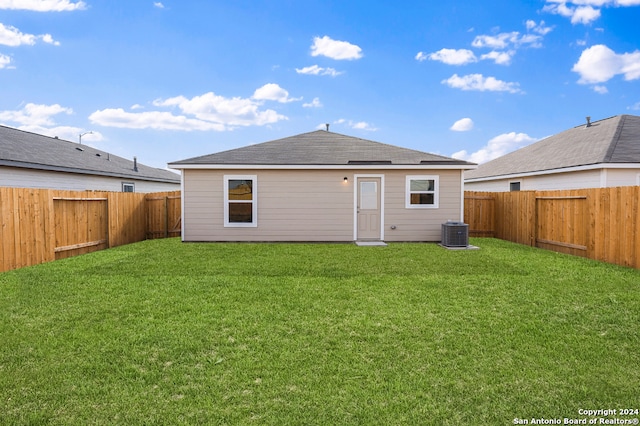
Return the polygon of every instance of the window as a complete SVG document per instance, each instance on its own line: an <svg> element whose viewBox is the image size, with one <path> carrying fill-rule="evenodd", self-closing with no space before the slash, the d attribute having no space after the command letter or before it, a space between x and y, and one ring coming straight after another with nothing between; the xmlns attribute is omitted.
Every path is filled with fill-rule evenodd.
<svg viewBox="0 0 640 426"><path fill-rule="evenodd" d="M134 183L122 183L122 191L125 192L131 192L131 193L135 192L135 187Z"/></svg>
<svg viewBox="0 0 640 426"><path fill-rule="evenodd" d="M520 191L520 188L521 182L517 181L519 182L510 182L510 191Z"/></svg>
<svg viewBox="0 0 640 426"><path fill-rule="evenodd" d="M254 175L228 175L224 177L224 227L257 227L257 177Z"/></svg>
<svg viewBox="0 0 640 426"><path fill-rule="evenodd" d="M406 208L438 208L439 176L407 176L406 181Z"/></svg>

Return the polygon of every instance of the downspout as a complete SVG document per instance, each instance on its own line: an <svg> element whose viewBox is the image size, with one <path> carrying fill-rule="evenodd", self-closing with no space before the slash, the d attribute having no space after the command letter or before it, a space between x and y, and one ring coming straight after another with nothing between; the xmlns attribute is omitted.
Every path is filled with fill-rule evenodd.
<svg viewBox="0 0 640 426"><path fill-rule="evenodd" d="M181 241L184 242L185 240L185 189L184 191L185 185L185 169L180 169L181 175Z"/></svg>
<svg viewBox="0 0 640 426"><path fill-rule="evenodd" d="M464 169L460 169L461 185L461 195L460 214L460 222L464 222L464 173Z"/></svg>

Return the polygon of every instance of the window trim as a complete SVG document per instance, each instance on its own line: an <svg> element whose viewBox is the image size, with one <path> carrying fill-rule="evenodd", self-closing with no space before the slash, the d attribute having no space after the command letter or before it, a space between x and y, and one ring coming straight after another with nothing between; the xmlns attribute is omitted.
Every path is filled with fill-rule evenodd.
<svg viewBox="0 0 640 426"><path fill-rule="evenodd" d="M435 209L439 208L439 175L406 175L405 200L405 208L410 209ZM416 191L412 193L433 193L434 197L434 204L411 204L411 180L434 180L434 191Z"/></svg>
<svg viewBox="0 0 640 426"><path fill-rule="evenodd" d="M131 182L122 182L122 192L125 192L135 193L135 183ZM132 188L132 191L126 191L125 188L125 187L129 187L128 186Z"/></svg>
<svg viewBox="0 0 640 426"><path fill-rule="evenodd" d="M224 204L224 227L234 227L243 228L250 227L252 228L257 227L257 193L258 195L257 175L224 175L223 182ZM229 203L239 202L241 203L244 201L229 200L229 180L252 180L252 222L229 222Z"/></svg>

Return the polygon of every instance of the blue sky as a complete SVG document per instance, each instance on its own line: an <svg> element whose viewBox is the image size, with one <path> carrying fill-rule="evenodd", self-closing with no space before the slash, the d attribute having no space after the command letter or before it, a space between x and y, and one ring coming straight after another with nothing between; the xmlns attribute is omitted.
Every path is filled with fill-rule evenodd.
<svg viewBox="0 0 640 426"><path fill-rule="evenodd" d="M593 121L620 114L640 114L640 0L548 0L436 1L196 0L0 0L0 124L76 141L83 132L82 143L162 169L169 162L285 137L330 126L331 131L481 163L582 123L588 115Z"/></svg>

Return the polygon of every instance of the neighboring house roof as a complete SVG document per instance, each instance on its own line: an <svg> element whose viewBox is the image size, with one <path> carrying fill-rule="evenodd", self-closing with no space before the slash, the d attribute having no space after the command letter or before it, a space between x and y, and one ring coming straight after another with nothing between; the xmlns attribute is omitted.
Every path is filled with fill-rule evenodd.
<svg viewBox="0 0 640 426"><path fill-rule="evenodd" d="M629 115L619 115L613 117L575 127L527 146L481 165L475 170L465 172L465 181L481 180L508 175L521 174L587 166L632 163L640 163L640 117Z"/></svg>
<svg viewBox="0 0 640 426"><path fill-rule="evenodd" d="M33 133L0 125L0 166L4 166L53 171L104 176L169 183L180 183L180 176L170 171L151 167L138 163L135 171L134 162L85 145Z"/></svg>
<svg viewBox="0 0 640 426"><path fill-rule="evenodd" d="M476 164L447 157L399 147L322 130L318 130L289 137L231 150L169 163L170 167L181 168L204 166L228 166L237 165L260 166L372 166L391 166L406 165L423 166L435 165L467 169L474 168Z"/></svg>

